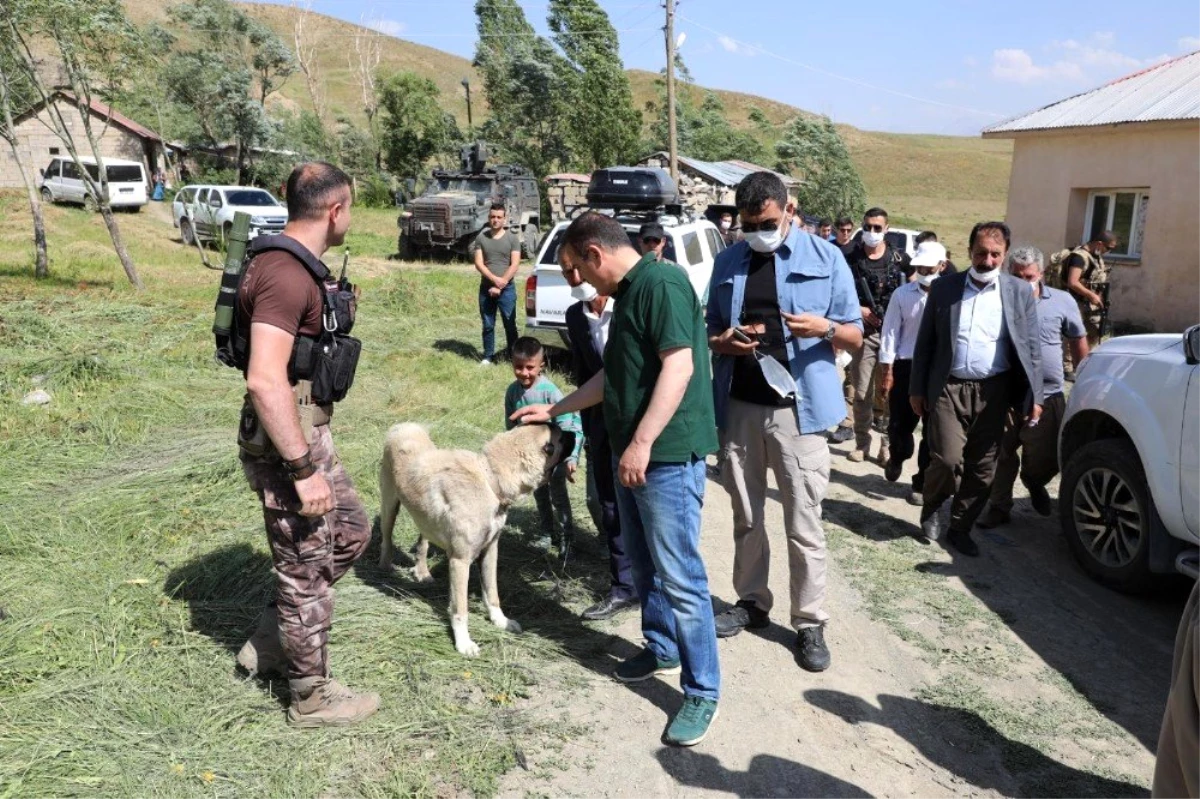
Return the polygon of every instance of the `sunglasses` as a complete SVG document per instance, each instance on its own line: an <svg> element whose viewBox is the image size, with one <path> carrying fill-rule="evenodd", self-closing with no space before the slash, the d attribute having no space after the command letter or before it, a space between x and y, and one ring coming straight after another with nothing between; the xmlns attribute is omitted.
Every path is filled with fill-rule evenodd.
<svg viewBox="0 0 1200 799"><path fill-rule="evenodd" d="M742 223L742 229L743 233L763 232L770 232L778 230L785 220L781 219L779 220L765 220L757 223L745 222Z"/></svg>
<svg viewBox="0 0 1200 799"><path fill-rule="evenodd" d="M642 244L650 247L656 247L663 240L656 238L642 238Z"/></svg>
<svg viewBox="0 0 1200 799"><path fill-rule="evenodd" d="M877 233L882 233L885 229L885 225L871 224L864 224L863 227L864 231L869 231Z"/></svg>

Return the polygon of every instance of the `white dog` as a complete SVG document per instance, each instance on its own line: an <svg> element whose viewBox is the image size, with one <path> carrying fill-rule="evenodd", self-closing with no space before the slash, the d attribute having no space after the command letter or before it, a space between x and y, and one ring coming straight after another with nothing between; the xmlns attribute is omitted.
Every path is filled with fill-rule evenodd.
<svg viewBox="0 0 1200 799"><path fill-rule="evenodd" d="M443 549L449 558L451 626L457 651L470 658L479 655L479 647L468 635L468 580L470 564L482 555L481 570L484 601L493 625L516 634L522 629L501 611L496 582L498 536L506 521L508 507L546 481L552 470L574 450L574 434L552 425L522 425L492 438L480 454L464 450L439 450L421 425L406 423L393 426L386 437L380 476L381 511L380 524L382 539L379 565L392 570L393 528L399 507L407 508L419 532L415 577L422 582L432 581L426 560L429 541Z"/></svg>

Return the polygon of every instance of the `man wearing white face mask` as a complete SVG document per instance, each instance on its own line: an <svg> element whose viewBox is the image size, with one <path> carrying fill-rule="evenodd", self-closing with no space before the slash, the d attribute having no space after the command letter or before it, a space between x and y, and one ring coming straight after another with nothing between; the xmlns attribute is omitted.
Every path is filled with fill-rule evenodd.
<svg viewBox="0 0 1200 799"><path fill-rule="evenodd" d="M831 658L822 633L825 622L826 541L821 521L821 505L829 480L829 449L823 432L843 418L844 402L834 362L834 347L853 352L861 346L862 320L850 271L835 245L802 232L794 223L784 184L774 172L757 172L745 177L736 189L736 200L745 241L723 251L715 261L706 318L709 346L715 355L713 393L722 450L721 479L733 504L735 553L733 581L739 602L716 618L717 636L729 638L745 628L767 627L773 598L768 586L769 545L764 520L768 466L774 471L782 500L790 575L790 622L797 631L796 645L801 666L813 672L827 669Z"/></svg>
<svg viewBox="0 0 1200 799"><path fill-rule="evenodd" d="M927 241L919 246L912 260L915 280L902 286L893 293L883 321L879 353L881 390L887 392L889 412L888 436L890 445L890 458L884 465L885 478L894 483L900 476L903 464L914 452L914 432L920 419L912 410L908 399L914 347L930 288L946 266L946 248L934 241ZM925 470L930 460L927 444L923 436L916 454L918 467L912 479L912 492L908 498L910 504L921 505Z"/></svg>
<svg viewBox="0 0 1200 799"><path fill-rule="evenodd" d="M848 456L849 461L860 462L868 459L871 445L871 427L876 413L874 405L876 375L882 320L894 291L906 283L906 271L909 265L908 256L887 243L888 215L883 208L871 208L864 214L861 243L846 257L858 292L864 328L863 348L854 357L848 370L854 393L854 418L855 448ZM879 462L886 465L890 458L888 441L885 435L880 445ZM880 424L884 423L881 412Z"/></svg>
<svg viewBox="0 0 1200 799"><path fill-rule="evenodd" d="M964 555L977 556L980 551L969 533L987 501L1008 410L1015 407L1029 423L1036 424L1041 415L1044 392L1036 301L1027 284L1002 270L1012 234L1004 222L980 222L969 235L970 271L938 279L931 288L914 350L910 395L912 410L924 419L931 460L925 474L921 523L923 535L932 541L941 537L940 507L951 498L948 543Z"/></svg>

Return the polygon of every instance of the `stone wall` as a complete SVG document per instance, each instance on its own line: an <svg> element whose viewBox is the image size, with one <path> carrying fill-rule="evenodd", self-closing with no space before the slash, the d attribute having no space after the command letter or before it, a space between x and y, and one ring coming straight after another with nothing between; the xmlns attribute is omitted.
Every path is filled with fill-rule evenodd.
<svg viewBox="0 0 1200 799"><path fill-rule="evenodd" d="M37 170L46 167L55 155L67 157L69 153L50 125L48 111L43 109L40 113L21 122L16 126L17 148L28 176L36 183L40 180ZM106 124L104 118L92 117L92 129L98 138L102 156L143 162L149 176L153 172L143 139L114 124ZM81 156L92 154L77 108L67 103L58 102L63 118L74 139ZM0 188L23 188L21 176L10 148L6 144L0 151Z"/></svg>
<svg viewBox="0 0 1200 799"><path fill-rule="evenodd" d="M587 182L581 182L577 179L561 178L548 178L546 182L547 186L547 196L551 211L551 219L553 223L572 218L586 208Z"/></svg>

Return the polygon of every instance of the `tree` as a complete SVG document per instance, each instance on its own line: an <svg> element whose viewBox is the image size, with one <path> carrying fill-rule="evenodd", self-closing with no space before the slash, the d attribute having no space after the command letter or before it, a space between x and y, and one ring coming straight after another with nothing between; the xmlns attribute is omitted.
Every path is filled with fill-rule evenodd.
<svg viewBox="0 0 1200 799"><path fill-rule="evenodd" d="M484 137L496 144L510 157L540 177L569 162L571 153L564 119L569 118L569 65L552 44L536 33L515 0L477 0L476 10L479 39L474 63L482 77L491 116L482 127Z"/></svg>
<svg viewBox="0 0 1200 799"><path fill-rule="evenodd" d="M295 63L290 52L274 33L225 0L197 0L168 7L168 17L189 27L186 41L195 45L194 49L175 48L163 72L163 80L172 99L188 107L195 116L205 144L214 145L232 139L236 148L237 179L240 183L247 175L251 150L265 142L273 134L264 107L265 99L294 71Z"/></svg>
<svg viewBox="0 0 1200 799"><path fill-rule="evenodd" d="M678 74L676 98L677 144L680 153L700 160L717 161L736 159L759 163L768 157L759 137L750 131L735 129L729 121L723 103L713 91L704 91L699 107L695 106L694 98L697 91L689 70L677 53L676 68ZM653 118L647 149L655 151L667 150L668 128L665 82L665 70L656 81L659 99L657 104L648 102L647 109ZM762 115L761 111L751 108L751 122Z"/></svg>
<svg viewBox="0 0 1200 799"><path fill-rule="evenodd" d="M400 72L383 81L379 89L379 103L383 112L381 123L384 159L389 169L402 178L419 177L428 159L450 148L457 133L453 118L440 108L440 91L433 81L410 72Z"/></svg>
<svg viewBox="0 0 1200 799"><path fill-rule="evenodd" d="M829 117L814 118L796 117L786 126L782 139L776 144L777 170L790 173L802 179L798 197L800 206L805 213L831 218L843 215L857 217L865 210L866 192L844 142Z"/></svg>
<svg viewBox="0 0 1200 799"><path fill-rule="evenodd" d="M555 42L561 49L570 68L566 73L570 112L567 120L568 134L576 162L585 170L630 162L636 157L642 123L641 115L634 107L630 85L620 57L618 36L607 15L595 0L550 0L548 23Z"/></svg>
<svg viewBox="0 0 1200 799"><path fill-rule="evenodd" d="M376 170L381 168L382 151L375 143L380 138L376 120L378 109L377 72L381 57L381 37L379 33L361 27L355 30L353 52L348 51L347 56L351 73L356 77L359 87L362 107L367 120L367 128L373 151L373 165Z"/></svg>
<svg viewBox="0 0 1200 799"><path fill-rule="evenodd" d="M126 16L119 0L8 0L0 19L11 53L15 55L15 70L33 91L36 99L45 109L44 119L67 150L103 220L117 255L130 282L139 289L144 288L134 263L125 246L111 206L106 170L97 132L93 123L92 102L94 95L115 93L128 73L137 68L145 52L144 44ZM84 164L80 158L81 145L64 115L59 94L46 86L34 54L34 41L49 47L61 65L61 74L77 110L87 149L96 162L94 166Z"/></svg>
<svg viewBox="0 0 1200 799"><path fill-rule="evenodd" d="M298 67L304 76L314 111L323 126L328 127L328 109L323 85L318 78L315 53L316 45L311 33L311 13L309 3L306 2L303 8L297 7L293 19L293 39Z"/></svg>
<svg viewBox="0 0 1200 799"><path fill-rule="evenodd" d="M26 190L32 218L35 253L35 277L43 278L49 275L47 243L41 204L37 186L26 171L18 145L14 120L14 110L21 111L36 104L35 91L22 72L17 69L18 57L13 48L16 42L0 33L0 137L8 144Z"/></svg>

